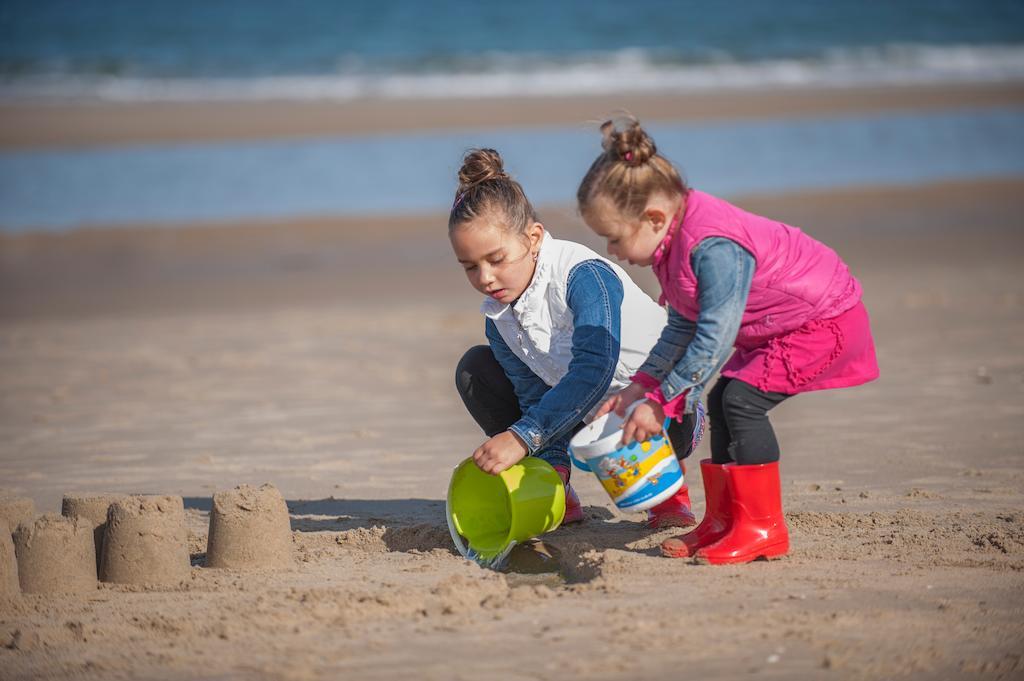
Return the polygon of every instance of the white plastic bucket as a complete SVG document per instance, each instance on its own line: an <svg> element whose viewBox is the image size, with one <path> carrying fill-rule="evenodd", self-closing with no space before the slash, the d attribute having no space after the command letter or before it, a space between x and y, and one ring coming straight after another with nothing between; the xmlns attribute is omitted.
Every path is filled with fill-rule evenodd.
<svg viewBox="0 0 1024 681"><path fill-rule="evenodd" d="M632 512L646 510L657 505L677 492L684 482L683 472L664 429L650 439L621 447L623 418L611 412L592 422L577 433L570 442L570 456L576 465L595 474L608 494L620 510Z"/></svg>

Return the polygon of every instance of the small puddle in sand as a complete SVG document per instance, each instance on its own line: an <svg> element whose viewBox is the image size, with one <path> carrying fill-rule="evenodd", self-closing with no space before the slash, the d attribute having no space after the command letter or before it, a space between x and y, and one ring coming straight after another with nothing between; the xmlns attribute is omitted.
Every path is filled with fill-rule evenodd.
<svg viewBox="0 0 1024 681"><path fill-rule="evenodd" d="M563 587L567 585L567 579L558 573L529 574L509 572L506 573L506 580L509 586L513 588L524 586L537 586L542 585L554 589Z"/></svg>
<svg viewBox="0 0 1024 681"><path fill-rule="evenodd" d="M562 564L560 551L552 545L539 540L532 540L516 546L512 550L500 570L506 575L506 579L511 587L524 586L543 585L553 588L565 586L567 581L561 572Z"/></svg>
<svg viewBox="0 0 1024 681"><path fill-rule="evenodd" d="M562 558L560 550L552 545L540 540L530 540L521 544L515 545L507 555L489 559L481 558L473 548L469 546L465 557L483 568L503 573L511 587L523 586L543 585L553 588L564 586L569 582L562 572Z"/></svg>

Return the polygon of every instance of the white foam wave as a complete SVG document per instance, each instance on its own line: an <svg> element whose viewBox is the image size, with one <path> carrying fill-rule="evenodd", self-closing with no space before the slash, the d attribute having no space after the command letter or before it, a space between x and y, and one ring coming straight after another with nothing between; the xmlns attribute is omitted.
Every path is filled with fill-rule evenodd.
<svg viewBox="0 0 1024 681"><path fill-rule="evenodd" d="M354 68L335 74L238 78L154 78L121 76L39 75L10 78L0 84L0 99L43 99L124 101L171 101L350 100L364 98L403 99L462 97L471 98L642 93L680 93L700 91L900 85L927 83L1003 82L1024 80L1024 45L950 46L893 45L879 48L835 49L813 59L775 59L745 62L724 58L697 63L675 63L643 50L633 49L554 60L535 57L487 55L476 71L461 65L458 71L379 73Z"/></svg>

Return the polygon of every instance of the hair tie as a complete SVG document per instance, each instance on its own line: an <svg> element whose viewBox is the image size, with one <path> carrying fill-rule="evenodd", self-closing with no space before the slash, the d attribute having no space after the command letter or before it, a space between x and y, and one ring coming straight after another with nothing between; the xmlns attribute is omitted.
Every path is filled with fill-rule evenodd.
<svg viewBox="0 0 1024 681"><path fill-rule="evenodd" d="M457 196L454 202L451 210L454 211L460 204L465 197L469 190L467 190L458 195Z"/></svg>
<svg viewBox="0 0 1024 681"><path fill-rule="evenodd" d="M632 162L633 158L633 154L631 151L627 151L624 155L624 160L627 162Z"/></svg>

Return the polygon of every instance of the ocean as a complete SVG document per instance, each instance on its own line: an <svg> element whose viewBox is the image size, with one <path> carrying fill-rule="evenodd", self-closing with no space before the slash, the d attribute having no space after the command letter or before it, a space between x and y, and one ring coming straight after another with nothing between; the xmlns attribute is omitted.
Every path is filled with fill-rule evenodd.
<svg viewBox="0 0 1024 681"><path fill-rule="evenodd" d="M504 3L402 0L349 1L339 0L148 0L4 0L0 5L0 100L31 98L126 100L297 99L342 100L361 97L472 97L701 90L712 88L839 87L852 84L1020 80L1024 75L1024 4L1018 0L902 0L890 2L854 0L734 0L728 3L658 0L521 1Z"/></svg>
<svg viewBox="0 0 1024 681"><path fill-rule="evenodd" d="M543 128L410 133L310 139L38 150L0 153L0 231L58 231L86 225L151 224L348 215L388 215L442 212L451 205L462 152L473 146L492 146L504 155L507 170L519 179L535 204L570 204L580 179L599 150L599 135L594 129L549 127ZM956 111L806 119L777 119L678 124L652 123L648 128L664 154L684 170L692 186L723 195L792 191L861 185L914 184L957 179L1024 176L1024 109L966 109Z"/></svg>
<svg viewBox="0 0 1024 681"><path fill-rule="evenodd" d="M347 2L339 0L149 0L3 0L0 4L0 105L33 102L247 101L389 99L764 90L933 83L1024 82L1024 3L1019 0L908 0L889 2L787 0L710 3L659 0L486 3L402 0ZM470 146L496 146L537 204L568 203L599 145L593 128L548 126L465 131L427 131L360 136L0 151L0 231L63 230L90 225L183 224L188 222L443 211L450 203L460 156ZM694 186L724 195L1024 175L1024 108L973 109L966 105L957 109L810 118L708 121L649 125L662 151L685 170Z"/></svg>

